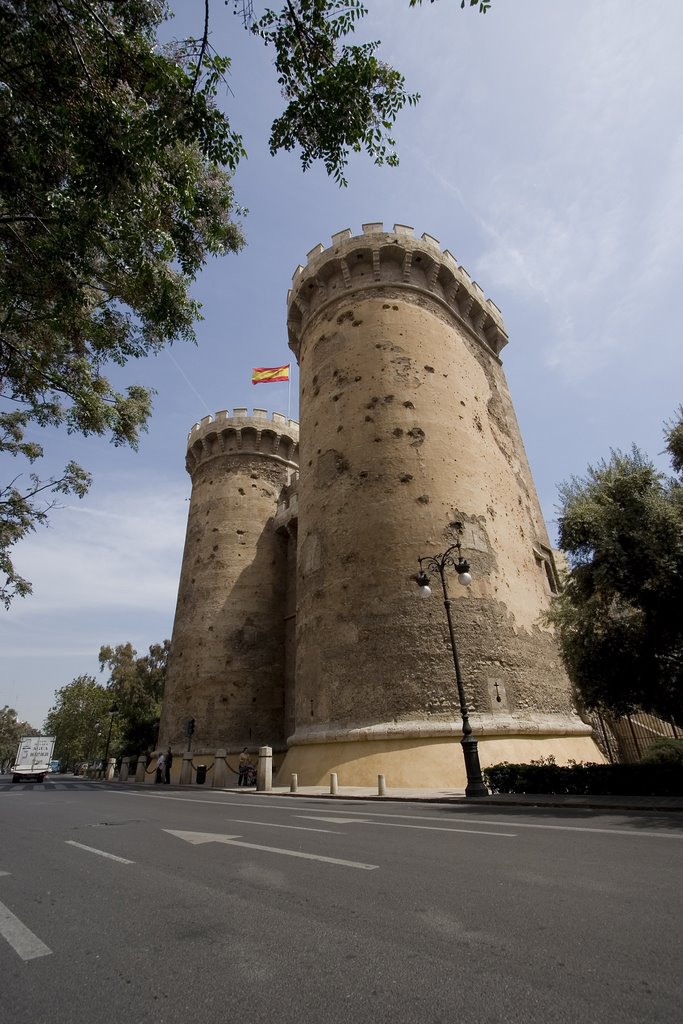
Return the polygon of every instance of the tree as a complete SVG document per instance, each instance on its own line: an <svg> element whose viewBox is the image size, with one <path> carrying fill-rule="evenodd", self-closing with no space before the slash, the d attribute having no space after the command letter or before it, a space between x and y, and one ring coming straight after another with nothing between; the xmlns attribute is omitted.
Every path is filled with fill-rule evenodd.
<svg viewBox="0 0 683 1024"><path fill-rule="evenodd" d="M166 640L161 644L152 644L147 654L140 657L130 643L122 644L115 647L102 646L99 655L101 670L109 668L108 692L118 706L118 747L123 754L134 755L156 747L170 641Z"/></svg>
<svg viewBox="0 0 683 1024"><path fill-rule="evenodd" d="M45 733L56 736L55 757L70 765L93 760L103 756L107 737L112 720L109 711L112 702L110 693L90 675L81 675L55 693L55 704L49 711L44 724ZM115 746L116 736L112 730L112 750Z"/></svg>
<svg viewBox="0 0 683 1024"><path fill-rule="evenodd" d="M33 465L44 456L43 445L26 434L31 427L64 427L70 432L110 436L114 444L136 447L151 411L151 391L134 384L119 390L104 373L177 340L192 340L199 309L188 288L208 256L238 251L244 245L230 178L244 152L242 141L216 103L217 92L230 67L230 59L215 52L209 38L209 0L205 0L202 36L161 46L156 34L169 13L166 0L0 0L0 363L0 451ZM279 13L268 8L257 21L250 0L234 0L244 24L273 49L276 74L288 106L272 127L270 150L300 148L304 169L318 158L341 184L349 152L365 150L377 164L398 162L390 132L400 108L418 98L405 92L403 76L378 58L376 41L353 46L344 42L366 12L359 0L288 0ZM47 476L31 473L26 482L20 471L0 487L0 598L7 608L14 597L29 594L32 586L16 572L11 556L13 545L46 520L59 494L85 495L91 476L73 461L64 470ZM485 12L489 2L468 1Z"/></svg>
<svg viewBox="0 0 683 1024"><path fill-rule="evenodd" d="M639 709L683 721L683 486L679 479L666 477L634 447L629 455L613 450L610 459L588 469L586 478L574 478L560 489L559 539L561 548L568 552L571 569L564 588L551 610L550 621L556 626L566 667L586 707L623 714ZM680 440L683 435L683 408L666 432L667 448L676 471L681 472Z"/></svg>
<svg viewBox="0 0 683 1024"><path fill-rule="evenodd" d="M207 255L239 250L242 234L232 219L234 200L229 175L242 153L241 141L214 103L218 83L230 62L178 44L162 50L156 44L156 29L165 15L165 4L156 0L1 0L0 15L0 289L0 450L33 463L43 455L43 446L24 437L29 426L64 426L73 433L109 435L114 443L135 446L151 410L151 393L135 384L119 392L104 375L104 367L154 352L173 340L191 339L198 308L187 291ZM90 476L71 462L63 472L44 480L32 475L27 485L16 477L0 488L0 570L5 578L0 595L7 606L14 595L28 594L31 585L16 574L9 553L13 544L47 517L51 493L86 493Z"/></svg>
<svg viewBox="0 0 683 1024"><path fill-rule="evenodd" d="M21 737L26 736L38 735L38 731L27 723L18 721L16 711L6 705L0 709L0 772L4 770L13 760L16 754Z"/></svg>

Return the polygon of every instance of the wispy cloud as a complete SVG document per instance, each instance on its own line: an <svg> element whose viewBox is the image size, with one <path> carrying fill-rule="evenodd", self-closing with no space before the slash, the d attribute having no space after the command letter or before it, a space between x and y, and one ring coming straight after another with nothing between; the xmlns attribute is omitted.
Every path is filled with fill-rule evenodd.
<svg viewBox="0 0 683 1024"><path fill-rule="evenodd" d="M17 546L15 559L18 570L33 582L34 594L25 600L17 599L0 620L0 640L3 656L0 704L8 703L34 725L40 725L54 699L54 691L82 673L99 677L98 654L101 645L131 642L139 652L171 635L187 512L187 486L150 475L143 486L125 480L105 486L100 480L83 504L70 505L53 512L50 529L42 529Z"/></svg>
<svg viewBox="0 0 683 1024"><path fill-rule="evenodd" d="M154 488L151 481L145 490L120 488L104 491L83 505L69 505L55 512L49 529L39 531L16 548L15 559L20 572L32 581L34 592L29 601L16 601L9 614L14 621L40 614L116 609L153 610L173 605L177 589L179 566L187 512L186 493L176 484Z"/></svg>
<svg viewBox="0 0 683 1024"><path fill-rule="evenodd" d="M469 119L464 132L443 136L440 160L429 160L430 176L451 192L481 230L484 246L474 266L468 267L501 304L506 295L545 307L549 339L538 356L547 367L569 379L583 379L606 364L618 348L625 357L638 345L648 320L647 307L671 281L683 226L683 144L680 126L683 92L673 21L683 30L683 12L668 5L668 18L659 20L644 5L623 3L607 0L599 5L560 11L571 16L573 30L564 34L548 8L514 12L514 18L536 19L540 30L537 43L529 45L526 67L515 64L514 46L485 54L491 70L488 88L469 98ZM474 123L490 126L491 138L469 152L468 174L458 174ZM451 173L460 180L457 186L448 180Z"/></svg>

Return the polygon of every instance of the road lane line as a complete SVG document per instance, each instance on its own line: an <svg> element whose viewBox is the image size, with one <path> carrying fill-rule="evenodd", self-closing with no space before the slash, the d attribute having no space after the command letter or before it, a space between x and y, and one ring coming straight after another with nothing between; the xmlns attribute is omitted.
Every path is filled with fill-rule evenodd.
<svg viewBox="0 0 683 1024"><path fill-rule="evenodd" d="M17 918L4 904L0 903L0 933L13 948L18 955L25 961L31 960L52 954L52 950L46 945Z"/></svg>
<svg viewBox="0 0 683 1024"><path fill-rule="evenodd" d="M245 806L260 807L269 807L273 809L284 809L277 805L262 803L246 805L244 801L240 800L234 802L208 799L185 797L178 797L170 795L144 794L131 792L127 793L123 792L116 795L125 795L136 796L153 799L171 800L177 802L186 802L194 804L202 803L220 807L240 806L243 810ZM270 827L285 828L331 834L343 834L333 830L309 828L305 827L240 819L227 818L228 821L247 824L266 825Z"/></svg>
<svg viewBox="0 0 683 1024"><path fill-rule="evenodd" d="M404 824L392 822L375 821L364 819L347 819L348 823L353 824L363 824L423 830L447 832L460 833L500 837L516 837L516 833L496 832L490 832L481 830L453 828L438 826L431 826ZM317 819L313 816L300 815L300 817L312 820L335 821L341 823L343 819L326 819L328 818Z"/></svg>
<svg viewBox="0 0 683 1024"><path fill-rule="evenodd" d="M312 815L298 815L298 817L309 820L317 820L328 823L343 824L350 824L357 823L360 819L344 817L332 817Z"/></svg>
<svg viewBox="0 0 683 1024"><path fill-rule="evenodd" d="M272 809L281 809L281 803L269 803L259 800L250 804L246 799L230 800L220 799L217 792L217 799L209 799L198 797L182 797L169 794L144 793L137 791L121 789L123 790L101 790L102 793L124 796L180 802L187 802L195 804L206 804L221 807L240 807L244 809L259 807L266 807Z"/></svg>
<svg viewBox="0 0 683 1024"><path fill-rule="evenodd" d="M122 796L135 796L150 799L164 799L185 802L210 804L214 806L240 806L276 808L292 814L294 808L284 806L284 800L291 804L293 798L288 796L274 797L279 802L270 803L260 797L256 802L248 804L246 799L234 801L183 797L142 793L133 791L101 790L100 793L111 793ZM539 824L515 821L510 824L516 829L535 829L593 833L634 837L644 837L683 840L683 835L648 831L601 828L582 826ZM442 820L432 815L408 815L397 813L392 814L365 810L358 811L344 807L343 814L369 818L373 817L402 818L408 820L418 820L437 821ZM613 808L584 808L585 813L598 813L603 816L620 815L628 812ZM522 805L512 805L508 808L503 805L496 805L501 807L501 812L508 815L512 812L524 813ZM541 810L549 810L561 815L563 807L531 807L526 813ZM473 812L473 808L449 808L449 812L459 814ZM500 822L474 818L484 825L500 826ZM565 809L574 812L583 809L575 807L569 807ZM320 815L324 814L324 809L320 807ZM319 800L324 800L325 796L319 796Z"/></svg>
<svg viewBox="0 0 683 1024"><path fill-rule="evenodd" d="M78 848L124 864L133 864L136 862L112 854L74 841L69 840L65 841L67 845L71 845Z"/></svg>
<svg viewBox="0 0 683 1024"><path fill-rule="evenodd" d="M633 830L601 828L594 828L587 826L577 826L519 822L515 820L511 822L507 821L503 824L516 829L535 829L561 831L581 832L639 837L664 838L683 840L683 834L671 834L656 832L643 832L639 830ZM409 815L397 813L376 812L367 810L359 811L345 809L344 814L349 815L356 815L362 818L398 818L410 820L438 821L443 819L429 815ZM501 823L494 820L479 819L475 817L474 820L484 825L501 826ZM615 814L624 813L613 809L605 810L603 814ZM313 819L319 818L325 813L322 807L318 815L309 815ZM520 805L511 806L511 810L520 810ZM561 807L552 809L561 811ZM545 809L540 807L533 810ZM569 811L577 808L568 808ZM504 813L510 813L507 809Z"/></svg>
<svg viewBox="0 0 683 1024"><path fill-rule="evenodd" d="M263 822L245 819L235 819L230 817L225 820L230 822L254 825L261 825L273 828L278 828L298 830L320 833L339 835L344 834L337 831L326 829L319 829L308 827L268 822ZM322 819L325 820L332 820L330 819Z"/></svg>

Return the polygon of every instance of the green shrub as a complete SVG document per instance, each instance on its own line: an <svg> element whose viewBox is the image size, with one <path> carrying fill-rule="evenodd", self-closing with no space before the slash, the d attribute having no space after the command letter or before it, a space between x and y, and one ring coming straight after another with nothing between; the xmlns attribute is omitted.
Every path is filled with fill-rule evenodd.
<svg viewBox="0 0 683 1024"><path fill-rule="evenodd" d="M650 745L640 760L641 764L683 765L683 740L671 738L662 738Z"/></svg>
<svg viewBox="0 0 683 1024"><path fill-rule="evenodd" d="M515 764L504 762L484 769L483 773L486 784L495 793L574 795L683 796L683 763L676 761L630 764L619 764L571 763L567 766L558 766L552 756L527 764Z"/></svg>

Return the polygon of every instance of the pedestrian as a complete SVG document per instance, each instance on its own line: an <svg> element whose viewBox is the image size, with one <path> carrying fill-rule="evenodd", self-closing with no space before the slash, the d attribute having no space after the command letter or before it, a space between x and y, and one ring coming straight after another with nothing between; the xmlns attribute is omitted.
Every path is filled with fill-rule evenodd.
<svg viewBox="0 0 683 1024"><path fill-rule="evenodd" d="M164 781L165 769L164 771L165 759L164 754L160 753L158 757L156 768L155 779L155 783L158 784L162 783Z"/></svg>
<svg viewBox="0 0 683 1024"><path fill-rule="evenodd" d="M171 778L171 770L173 759L172 751L170 745L165 756L164 766L165 776L164 780L165 784L170 784Z"/></svg>
<svg viewBox="0 0 683 1024"><path fill-rule="evenodd" d="M239 756L239 771L237 783L238 787L243 786L247 786L248 773L251 765L250 759L247 750L245 746Z"/></svg>

